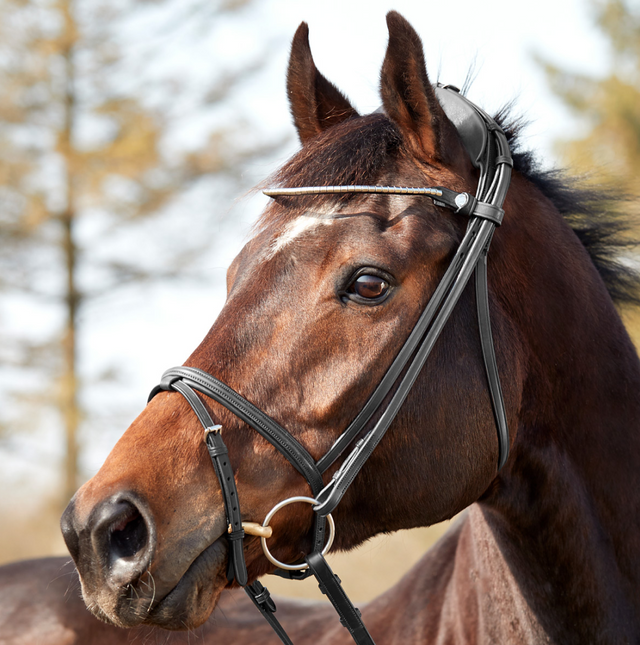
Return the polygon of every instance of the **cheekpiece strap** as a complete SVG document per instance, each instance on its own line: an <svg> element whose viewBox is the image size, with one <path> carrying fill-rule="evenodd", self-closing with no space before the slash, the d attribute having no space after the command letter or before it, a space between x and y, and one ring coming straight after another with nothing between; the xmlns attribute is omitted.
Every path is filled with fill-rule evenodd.
<svg viewBox="0 0 640 645"><path fill-rule="evenodd" d="M205 441L217 476L222 490L228 524L227 537L231 553L228 559L229 564L228 579L235 578L239 585L246 586L248 579L248 575L244 558L243 544L244 532L242 528L242 522L240 508L233 470L228 457L228 452L221 435L221 426L211 426L205 429Z"/></svg>
<svg viewBox="0 0 640 645"><path fill-rule="evenodd" d="M228 451L220 432L221 426L215 425L208 412L196 393L190 386L180 380L174 380L167 389L176 391L183 395L195 413L205 430L205 442L215 471L220 484L228 523L227 539L229 544L230 554L228 565L227 576L229 580L235 579L242 586L247 585L248 577L244 555L242 538L244 537L240 509L234 475L228 456ZM155 388L151 395L160 391L165 388Z"/></svg>

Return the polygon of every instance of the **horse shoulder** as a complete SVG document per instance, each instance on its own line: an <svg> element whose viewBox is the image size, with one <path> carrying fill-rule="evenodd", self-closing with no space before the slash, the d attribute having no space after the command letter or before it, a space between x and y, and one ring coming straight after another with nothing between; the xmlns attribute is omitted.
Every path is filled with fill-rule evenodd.
<svg viewBox="0 0 640 645"><path fill-rule="evenodd" d="M513 545L506 544L503 534L496 530L492 517L478 504L473 504L457 521L433 548L392 588L377 598L364 608L363 617L374 638L388 644L413 643L425 643L442 645L486 643L517 644L529 643L542 644L552 642L536 618L521 591L522 581L514 571Z"/></svg>
<svg viewBox="0 0 640 645"><path fill-rule="evenodd" d="M16 562L0 567L0 644L5 645L28 645L32 643L40 645L66 645L76 643L76 631L69 617L76 611L81 622L83 616L91 617L80 598L79 583L75 568L70 558L61 557Z"/></svg>
<svg viewBox="0 0 640 645"><path fill-rule="evenodd" d="M156 630L149 628L122 629L100 621L88 611L81 596L80 584L75 566L69 557L51 557L15 562L0 567L0 645L119 645L123 643L134 642L137 637L144 643ZM164 635L161 641L167 645L182 645L188 643L188 634L181 633Z"/></svg>

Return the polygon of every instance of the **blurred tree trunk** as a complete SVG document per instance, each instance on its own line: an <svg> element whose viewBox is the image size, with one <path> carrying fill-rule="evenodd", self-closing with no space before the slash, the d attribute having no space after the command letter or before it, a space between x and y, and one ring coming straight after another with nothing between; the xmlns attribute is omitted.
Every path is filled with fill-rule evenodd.
<svg viewBox="0 0 640 645"><path fill-rule="evenodd" d="M223 108L246 78L260 69L266 58L263 51L239 63L234 59L206 62L211 71L205 84L200 76L194 84L199 90L188 109L176 109L182 87L188 96L188 78L166 78L161 82L145 81L126 55L127 45L151 50L152 33L127 28L128 21L161 23L157 56L148 54L144 63L169 56L170 34L191 30L195 37L182 36L192 44L200 37L210 39L224 27L226 19L237 18L254 0L167 0L150 3L144 0L125 0L117 4L99 0L0 0L0 295L30 300L30 307L54 313L59 327L36 342L26 324L0 350L0 365L39 376L39 389L14 391L24 404L26 426L34 426L36 408L54 410L60 421L65 442L61 498L63 507L81 482L82 431L95 420L84 404L85 379L80 344L87 325L86 304L128 285L169 278L176 279L211 245L209 238L199 234L197 214L189 213L190 221L155 253L149 253L154 234L162 240L161 224L144 229L143 223L159 221L191 190L210 184L218 177L238 191L246 161L270 154L283 143L248 135L249 128L240 115L215 119L202 126L197 146L180 149L166 143L181 126ZM127 227L138 242L126 256L118 250L117 237ZM0 428L18 427L18 418L7 418L7 405L0 405ZM211 221L205 208L200 221ZM185 47L178 43L175 50L182 54Z"/></svg>
<svg viewBox="0 0 640 645"><path fill-rule="evenodd" d="M78 432L80 416L78 396L77 349L77 335L79 295L76 283L77 259L78 251L74 234L76 214L73 171L74 163L73 135L75 118L75 75L74 44L77 31L70 0L63 0L62 13L64 17L64 27L61 33L62 53L65 71L63 105L64 110L63 125L59 137L59 148L63 161L66 189L66 202L64 210L60 215L60 222L63 230L62 245L66 275L66 284L63 300L66 311L66 320L62 342L64 359L61 380L60 408L64 422L66 445L65 454L63 499L71 499L78 486Z"/></svg>

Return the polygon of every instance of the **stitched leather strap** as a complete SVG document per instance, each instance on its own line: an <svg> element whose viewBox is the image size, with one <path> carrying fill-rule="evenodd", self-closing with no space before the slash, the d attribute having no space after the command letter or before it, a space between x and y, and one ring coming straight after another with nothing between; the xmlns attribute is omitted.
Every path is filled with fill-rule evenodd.
<svg viewBox="0 0 640 645"><path fill-rule="evenodd" d="M228 451L220 432L220 426L215 426L208 412L195 392L184 382L178 381L173 383L172 387L183 395L194 411L206 431L205 442L221 487L226 513L227 520L231 529L226 535L229 544L230 554L227 575L229 580L235 578L238 583L243 586L247 584L248 576L244 557L243 544L244 534L234 475L228 456Z"/></svg>
<svg viewBox="0 0 640 645"><path fill-rule="evenodd" d="M258 581L249 585L245 586L245 591L262 615L268 622L276 634L285 645L293 645L287 634L275 615L276 610L276 606L267 588Z"/></svg>
<svg viewBox="0 0 640 645"><path fill-rule="evenodd" d="M317 551L306 557L306 561L318 581L321 592L326 595L338 613L341 623L349 632L357 645L376 645L363 623L360 612L351 602L341 585L341 581L331 569L322 554Z"/></svg>
<svg viewBox="0 0 640 645"><path fill-rule="evenodd" d="M150 399L159 391L172 389L174 384L181 381L196 390L220 403L252 427L278 449L307 480L314 496L323 488L322 476L313 459L306 450L290 433L274 420L228 386L202 370L188 367L175 367L168 370L163 374L161 383L151 392Z"/></svg>

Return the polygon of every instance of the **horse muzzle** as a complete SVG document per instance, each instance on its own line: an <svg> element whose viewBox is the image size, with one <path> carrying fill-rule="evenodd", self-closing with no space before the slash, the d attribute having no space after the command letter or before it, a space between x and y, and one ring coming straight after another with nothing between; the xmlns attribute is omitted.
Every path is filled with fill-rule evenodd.
<svg viewBox="0 0 640 645"><path fill-rule="evenodd" d="M96 504L84 520L78 510L82 489L68 506L61 519L61 529L69 551L75 562L81 581L83 598L88 608L97 618L121 627L132 627L142 624L156 625L169 629L191 629L204 622L210 614L226 583L227 542L220 527L212 526L182 548L170 549L173 555L164 557L159 546L154 518L145 499L130 491L121 491Z"/></svg>
<svg viewBox="0 0 640 645"><path fill-rule="evenodd" d="M94 507L84 522L80 520L73 499L61 518L61 530L70 553L74 560L82 582L83 594L88 607L99 616L122 626L131 626L140 622L138 616L149 609L154 600L152 594L140 593L139 589L150 575L150 566L157 544L155 523L146 503L133 493L119 492ZM153 587L150 579L146 583Z"/></svg>

